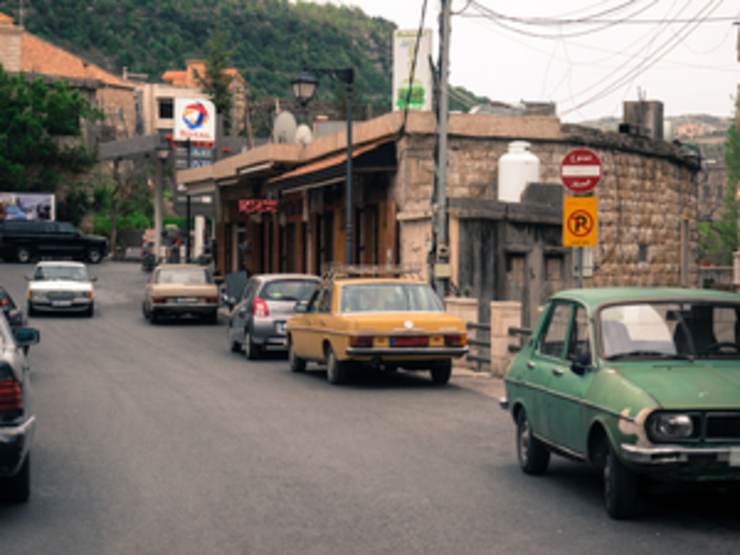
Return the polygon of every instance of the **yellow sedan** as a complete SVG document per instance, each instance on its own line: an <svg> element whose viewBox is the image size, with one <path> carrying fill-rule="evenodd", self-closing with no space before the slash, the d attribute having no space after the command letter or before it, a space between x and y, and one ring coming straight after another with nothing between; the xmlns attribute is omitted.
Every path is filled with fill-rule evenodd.
<svg viewBox="0 0 740 555"><path fill-rule="evenodd" d="M326 363L328 381L333 384L346 383L353 366L360 364L382 370L429 370L434 383L446 384L451 377L452 359L462 357L468 352L465 324L460 318L445 313L442 304L434 292L426 283L411 279L389 278L357 278L345 277L321 282L307 302L296 305L297 314L288 320L286 328L291 370L295 372L304 371L308 361Z"/></svg>

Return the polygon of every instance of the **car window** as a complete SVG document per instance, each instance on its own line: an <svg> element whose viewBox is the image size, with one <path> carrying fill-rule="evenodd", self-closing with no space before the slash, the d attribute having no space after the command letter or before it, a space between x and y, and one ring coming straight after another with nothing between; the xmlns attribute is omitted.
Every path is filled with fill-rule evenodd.
<svg viewBox="0 0 740 555"><path fill-rule="evenodd" d="M252 295L258 283L256 279L250 279L245 286L240 297L242 301L249 299Z"/></svg>
<svg viewBox="0 0 740 555"><path fill-rule="evenodd" d="M206 269L200 268L187 269L179 268L162 268L158 273L156 283L161 284L196 285L211 284L212 280L210 274Z"/></svg>
<svg viewBox="0 0 740 555"><path fill-rule="evenodd" d="M317 312L321 294L324 292L324 288L316 288L311 296L307 306L306 312L312 313Z"/></svg>
<svg viewBox="0 0 740 555"><path fill-rule="evenodd" d="M34 280L39 281L58 280L82 281L80 282L90 281L85 267L81 266L50 266L37 266L34 276Z"/></svg>
<svg viewBox="0 0 740 555"><path fill-rule="evenodd" d="M562 358L567 334L571 308L570 303L555 303L551 310L549 319L541 340L539 349L541 354L558 358Z"/></svg>
<svg viewBox="0 0 740 555"><path fill-rule="evenodd" d="M587 313L586 309L580 305L575 308L575 316L571 330L569 344L567 354L567 359L571 361L575 361L579 355L586 355L591 361L591 354L589 325Z"/></svg>
<svg viewBox="0 0 740 555"><path fill-rule="evenodd" d="M12 310L16 308L15 304L9 294L0 286L0 307L4 310Z"/></svg>
<svg viewBox="0 0 740 555"><path fill-rule="evenodd" d="M318 313L331 313L332 300L333 296L333 287L327 287L324 292L318 305Z"/></svg>
<svg viewBox="0 0 740 555"><path fill-rule="evenodd" d="M313 291L316 285L316 280L294 278L289 279L283 279L266 282L259 294L260 298L267 300L280 301L302 301L307 300Z"/></svg>
<svg viewBox="0 0 740 555"><path fill-rule="evenodd" d="M78 230L74 225L68 222L57 222L55 225L57 231L61 233L70 234L77 234Z"/></svg>
<svg viewBox="0 0 740 555"><path fill-rule="evenodd" d="M418 283L388 282L349 284L342 287L340 297L340 312L344 313L359 312L397 312L401 311L428 312L437 312L442 311L442 307L437 296L427 284Z"/></svg>

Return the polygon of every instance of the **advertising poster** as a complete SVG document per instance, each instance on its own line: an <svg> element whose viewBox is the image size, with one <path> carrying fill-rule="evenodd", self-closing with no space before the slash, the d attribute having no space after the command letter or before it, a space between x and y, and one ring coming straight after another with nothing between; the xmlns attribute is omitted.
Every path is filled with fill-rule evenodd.
<svg viewBox="0 0 740 555"><path fill-rule="evenodd" d="M175 125L174 132L174 140L181 141L189 140L199 142L214 142L216 139L216 111L212 101L201 99L188 99L176 98L174 118Z"/></svg>
<svg viewBox="0 0 740 555"><path fill-rule="evenodd" d="M16 193L0 192L0 220L55 220L55 195L51 193Z"/></svg>
<svg viewBox="0 0 740 555"><path fill-rule="evenodd" d="M394 58L393 87L393 110L402 110L407 109L417 111L428 111L432 109L433 80L429 61L432 51L432 31L425 28L419 36L418 30L396 31L394 35L394 43L393 54ZM412 82L411 76L417 42L417 37L420 37L417 59Z"/></svg>

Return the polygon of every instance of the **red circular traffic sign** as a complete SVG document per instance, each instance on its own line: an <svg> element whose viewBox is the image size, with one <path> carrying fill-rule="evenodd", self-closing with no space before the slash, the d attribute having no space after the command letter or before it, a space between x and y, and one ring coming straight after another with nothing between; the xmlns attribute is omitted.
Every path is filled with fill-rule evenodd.
<svg viewBox="0 0 740 555"><path fill-rule="evenodd" d="M560 168L560 177L565 187L572 192L581 194L590 192L598 185L601 180L603 172L603 168L600 159L596 153L588 149L582 148L572 150L566 154L561 163Z"/></svg>

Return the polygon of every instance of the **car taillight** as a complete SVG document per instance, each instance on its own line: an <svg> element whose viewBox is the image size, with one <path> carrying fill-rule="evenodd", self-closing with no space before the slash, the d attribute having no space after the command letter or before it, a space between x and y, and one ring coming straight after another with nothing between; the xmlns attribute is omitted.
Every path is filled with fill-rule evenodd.
<svg viewBox="0 0 740 555"><path fill-rule="evenodd" d="M256 317L269 317L269 310L266 302L262 298L257 297L254 301L253 306L253 315Z"/></svg>
<svg viewBox="0 0 740 555"><path fill-rule="evenodd" d="M12 413L22 413L23 409L23 396L21 386L17 381L10 379L0 381L0 417L17 416Z"/></svg>
<svg viewBox="0 0 740 555"><path fill-rule="evenodd" d="M8 300L7 298L3 298L1 302L0 300L0 305L5 306L8 304Z"/></svg>
<svg viewBox="0 0 740 555"><path fill-rule="evenodd" d="M207 303L217 303L218 301L218 297L207 297L206 300Z"/></svg>
<svg viewBox="0 0 740 555"><path fill-rule="evenodd" d="M157 303L157 304L166 302L166 298L164 297L153 297L152 300L153 303Z"/></svg>
<svg viewBox="0 0 740 555"><path fill-rule="evenodd" d="M350 336L350 347L372 347L373 343L373 336L365 335L361 335L357 336Z"/></svg>
<svg viewBox="0 0 740 555"><path fill-rule="evenodd" d="M445 335L445 345L449 347L458 347L465 346L467 342L467 338L465 334L458 334L454 335Z"/></svg>

